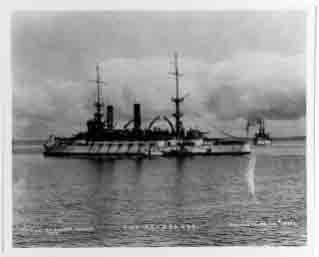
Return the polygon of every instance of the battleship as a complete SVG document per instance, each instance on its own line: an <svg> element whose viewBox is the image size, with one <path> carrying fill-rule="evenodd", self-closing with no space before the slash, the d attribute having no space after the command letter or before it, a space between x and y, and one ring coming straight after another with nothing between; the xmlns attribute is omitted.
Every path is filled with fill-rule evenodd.
<svg viewBox="0 0 319 257"><path fill-rule="evenodd" d="M249 154L251 151L249 141L236 138L213 138L206 137L207 133L197 129L185 128L182 119L181 104L185 98L180 96L179 80L180 74L178 64L178 54L174 52L174 71L170 73L175 79L175 96L171 98L175 108L175 111L170 118L164 115L155 116L145 127L142 127L141 103L134 103L133 108L133 118L127 122L121 129L114 125L114 109L113 105L109 105L105 106L101 96L101 84L105 83L101 78L99 65L96 66L96 75L97 95L95 105L95 111L93 117L86 122L87 130L73 135L69 137L59 137L51 134L48 139L44 144L44 150L43 152L45 156L72 156L76 155L87 156L106 156L110 157L129 156L149 157L156 156L184 156L207 155L236 155ZM163 129L154 125L160 121L167 123L169 129Z"/></svg>

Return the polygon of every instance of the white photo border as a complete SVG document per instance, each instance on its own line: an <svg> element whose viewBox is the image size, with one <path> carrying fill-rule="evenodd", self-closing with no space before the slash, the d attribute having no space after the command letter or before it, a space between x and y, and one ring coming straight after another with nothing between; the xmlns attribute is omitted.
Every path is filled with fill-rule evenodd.
<svg viewBox="0 0 319 257"><path fill-rule="evenodd" d="M316 110L318 110L318 100L319 94L316 88L318 67L317 63L318 59L317 42L318 31L317 20L317 6L311 1L291 1L287 0L271 1L235 1L227 0L183 1L163 0L159 1L141 0L130 1L102 0L80 1L71 0L67 2L62 0L48 1L33 0L19 1L14 0L1 4L0 19L0 28L2 32L0 57L1 77L1 101L2 105L1 112L0 141L1 153L0 157L2 174L0 178L1 186L1 222L0 226L1 236L1 255L6 256L105 256L105 254L113 256L217 256L289 256L312 256L315 250L315 236L318 213L315 207L315 194L319 176L315 174L315 152L315 146L318 146L318 137L316 137L315 128L318 128L318 121L315 117ZM148 247L140 247L80 248L12 248L12 99L11 76L11 56L10 33L11 13L17 10L57 10L61 11L70 10L128 10L209 10L213 11L228 10L305 10L307 14L307 82L306 93L307 99L306 130L307 142L306 153L307 187L307 245L295 247L236 247L162 247L158 248Z"/></svg>

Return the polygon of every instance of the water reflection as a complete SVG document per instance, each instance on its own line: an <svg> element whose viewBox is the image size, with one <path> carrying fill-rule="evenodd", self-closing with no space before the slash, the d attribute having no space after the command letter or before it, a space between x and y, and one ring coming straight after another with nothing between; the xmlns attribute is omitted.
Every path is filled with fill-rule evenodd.
<svg viewBox="0 0 319 257"><path fill-rule="evenodd" d="M186 160L190 159L188 158L190 157L184 157L180 156L182 157L178 157L175 159L176 163L176 167L178 172L183 172L185 167Z"/></svg>
<svg viewBox="0 0 319 257"><path fill-rule="evenodd" d="M179 223L183 223L184 216L185 196L187 190L185 187L184 182L185 174L185 170L187 159L182 157L180 158L176 158L176 167L174 179L174 184L172 185L171 196L174 202L175 208L176 222Z"/></svg>
<svg viewBox="0 0 319 257"><path fill-rule="evenodd" d="M70 247L76 244L80 246L158 246L181 245L225 245L229 244L240 245L250 243L265 244L265 240L273 244L281 244L290 240L303 243L298 237L301 233L305 235L305 189L304 158L262 156L258 155L258 166L256 162L256 155L237 157L222 156L218 157L170 158L105 160L99 159L53 159L34 156L28 157L16 154L13 168L14 184L14 241L16 246L59 246ZM48 225L57 224L64 228L72 227L77 228L94 226L98 228L95 233L61 233L56 241L52 241L51 235L30 233L26 236L17 226L25 224L31 226L40 226L45 229ZM300 219L300 227L282 227L275 231L268 227L232 227L228 224L238 224L242 222L256 222L266 216L271 217L278 215L278 207L281 215L289 215ZM142 225L147 224L196 224L200 228L194 232L179 230L144 231L140 230L125 231L121 228L128 224ZM251 201L247 201L247 194L251 200L257 197L262 200L258 205ZM255 184L255 171L258 176L258 185ZM279 231L283 236L278 238Z"/></svg>
<svg viewBox="0 0 319 257"><path fill-rule="evenodd" d="M88 170L93 173L92 176L95 176L96 182L92 184L92 188L90 193L87 197L87 204L90 209L94 214L93 220L91 220L92 225L97 226L102 226L103 224L104 215L108 215L112 208L112 203L106 196L111 192L109 191L110 187L113 183L115 175L115 167L116 161L111 159L109 160L98 159L94 159L89 161L92 168Z"/></svg>
<svg viewBox="0 0 319 257"><path fill-rule="evenodd" d="M143 158L136 158L135 160L134 158L135 167L135 171L140 174L142 170L143 164L143 160L144 162Z"/></svg>

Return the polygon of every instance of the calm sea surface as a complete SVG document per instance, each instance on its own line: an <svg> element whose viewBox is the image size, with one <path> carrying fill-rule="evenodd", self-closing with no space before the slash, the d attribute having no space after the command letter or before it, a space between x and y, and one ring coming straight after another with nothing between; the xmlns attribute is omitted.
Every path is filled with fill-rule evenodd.
<svg viewBox="0 0 319 257"><path fill-rule="evenodd" d="M45 157L33 150L13 155L13 237L14 247L92 247L115 246L169 246L270 245L306 245L306 190L305 145L303 141L277 143L269 147L257 147L254 154L240 157L226 156L186 158L182 159L170 158L108 160L104 159L85 159Z"/></svg>

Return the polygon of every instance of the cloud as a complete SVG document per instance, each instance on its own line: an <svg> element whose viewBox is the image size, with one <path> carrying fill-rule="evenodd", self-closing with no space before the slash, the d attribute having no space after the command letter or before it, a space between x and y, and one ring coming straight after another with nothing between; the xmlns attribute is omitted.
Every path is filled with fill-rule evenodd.
<svg viewBox="0 0 319 257"><path fill-rule="evenodd" d="M210 82L214 84L209 91L207 105L208 110L213 112L221 119L229 120L241 117L247 119L249 118L262 117L273 120L291 120L298 119L305 115L306 104L305 101L305 55L300 55L285 57L267 53L241 53L228 60L223 61L215 65L212 69Z"/></svg>
<svg viewBox="0 0 319 257"><path fill-rule="evenodd" d="M213 63L191 57L183 56L180 61L180 67L184 75L181 79L181 94L191 94L185 100L182 107L185 117L185 122L190 125L197 124L211 128L209 124L214 120L228 121L240 118L248 118L260 115L268 119L279 120L292 120L302 118L305 114L305 82L304 55L284 56L267 52L249 52L245 51L233 55L229 58ZM42 80L33 83L20 81L14 81L14 135L21 137L42 137L50 133L59 133L67 135L85 126L86 120L92 116L95 93L95 85L85 81ZM132 117L132 104L139 101L142 105L142 114L145 122L160 114L169 115L175 110L170 100L175 92L175 80L169 78L168 71L170 66L168 56L137 58L114 58L105 60L102 64L103 79L109 84L103 87L103 94L106 104L113 104L115 108L115 117L120 124ZM90 79L95 77L93 65Z"/></svg>

